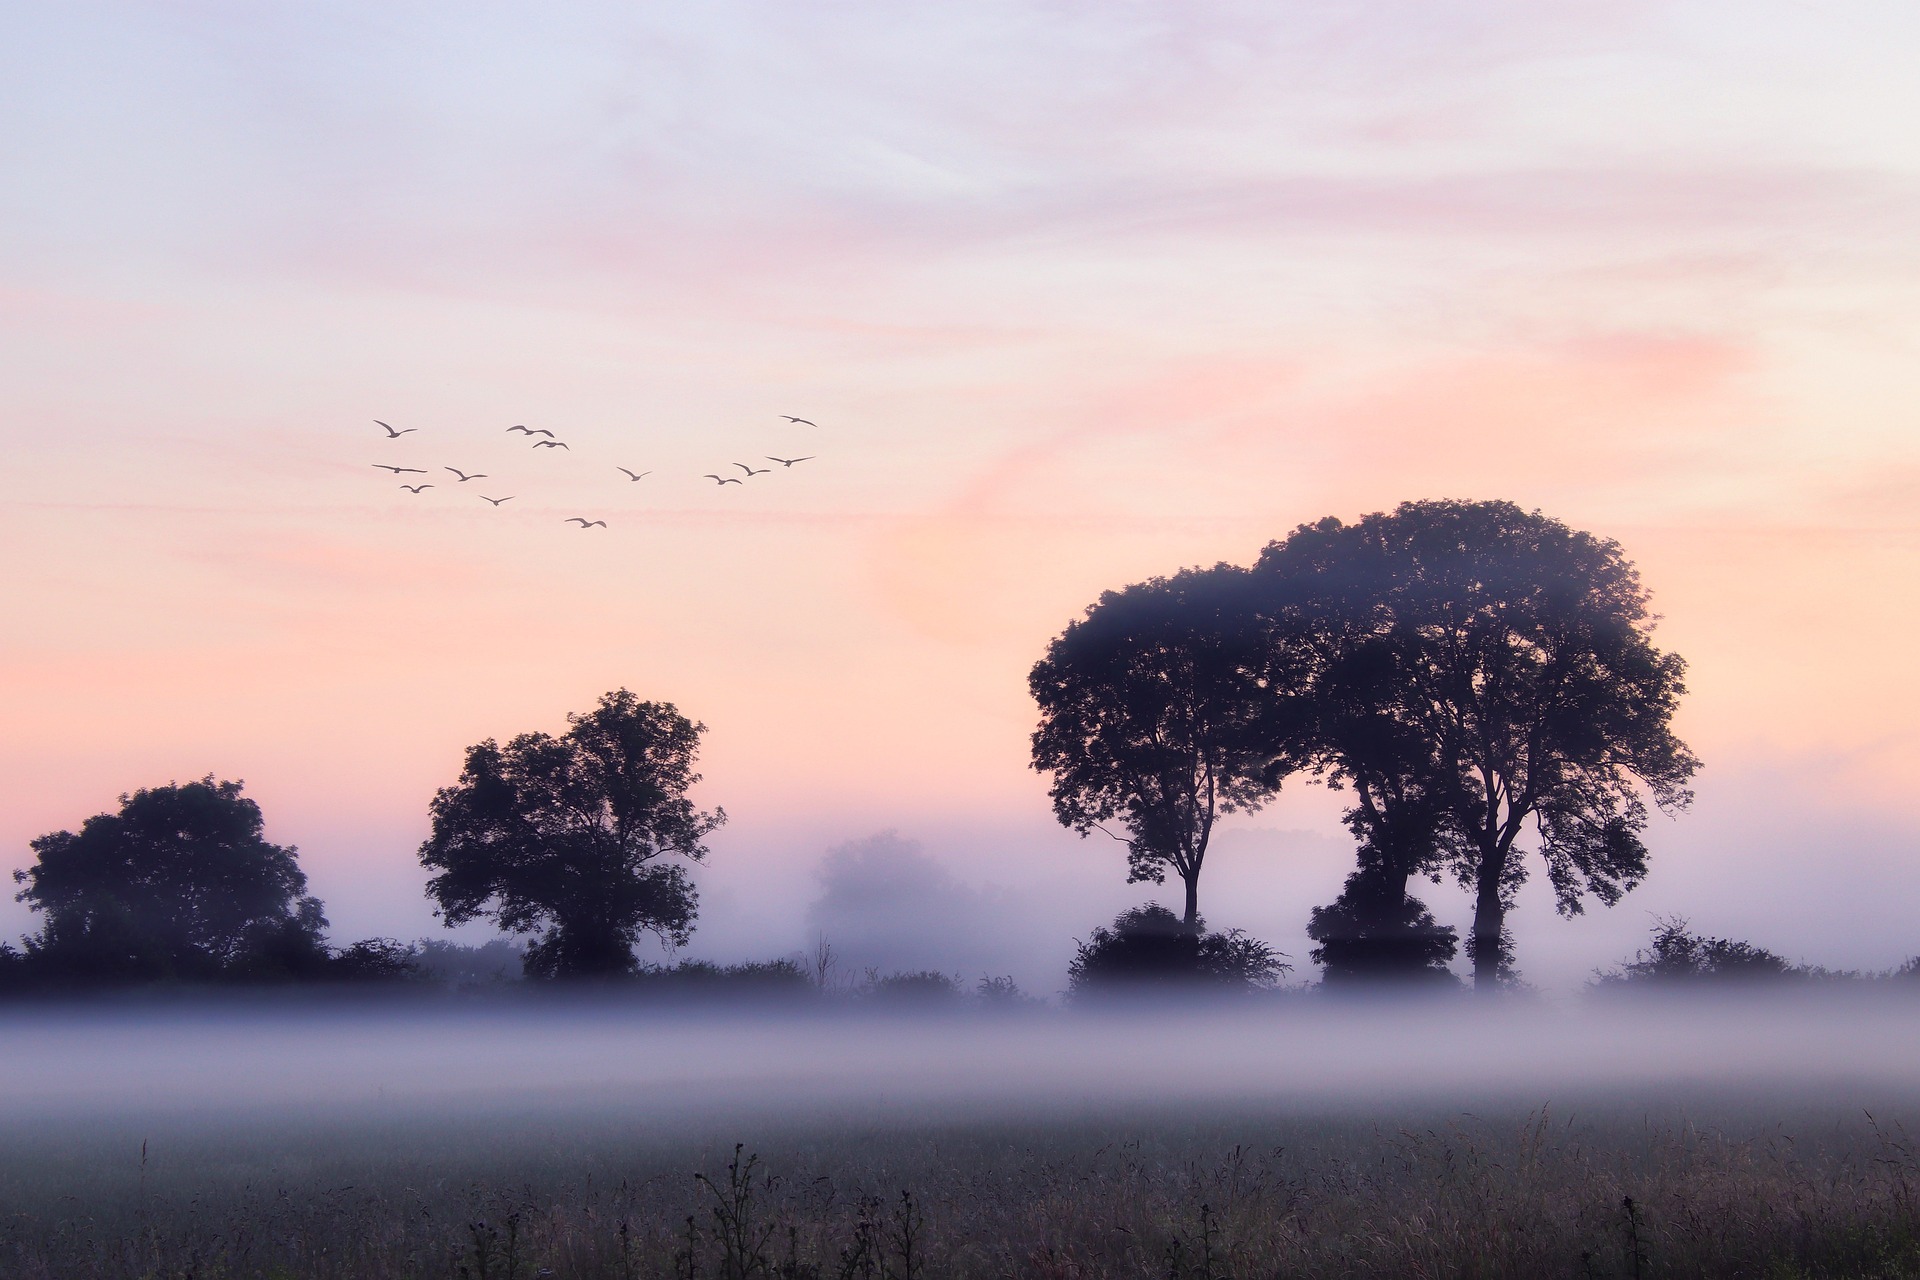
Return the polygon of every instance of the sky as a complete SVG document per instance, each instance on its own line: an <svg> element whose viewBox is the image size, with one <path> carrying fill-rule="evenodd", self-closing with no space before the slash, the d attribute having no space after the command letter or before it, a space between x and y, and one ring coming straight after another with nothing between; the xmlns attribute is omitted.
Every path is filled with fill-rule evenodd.
<svg viewBox="0 0 1920 1280"><path fill-rule="evenodd" d="M277 842L295 844L340 938L434 933L415 856L430 799L475 741L549 729L621 685L705 723L700 799L730 814L713 841L695 953L733 959L800 948L878 849L911 866L889 911L934 930L1000 917L954 968L1005 965L1045 990L1085 931L1150 891L1125 884L1121 849L1059 830L1027 757L1027 668L1100 591L1188 565L1246 561L1301 522L1424 498L1508 499L1621 542L1654 593L1659 641L1691 664L1679 731L1706 762L1693 811L1652 827L1653 875L1619 907L1564 922L1531 890L1514 922L1526 976L1563 986L1632 952L1659 913L1829 965L1887 967L1920 950L1916 488L1920 486L1919 12L1902 3L1014 3L903 7L853 1L814 5L10 4L0 55L0 590L0 868L134 788L209 775L244 779ZM1352 855L1334 795L1298 784L1221 835L1201 908L1304 959L1306 910L1333 897ZM702 473L803 453L813 460L723 488ZM434 489L410 495L374 463L428 467ZM1446 885L1426 894L1444 921L1465 925L1466 899ZM571 448L533 452L509 424L553 429ZM33 927L8 901L0 931Z"/></svg>

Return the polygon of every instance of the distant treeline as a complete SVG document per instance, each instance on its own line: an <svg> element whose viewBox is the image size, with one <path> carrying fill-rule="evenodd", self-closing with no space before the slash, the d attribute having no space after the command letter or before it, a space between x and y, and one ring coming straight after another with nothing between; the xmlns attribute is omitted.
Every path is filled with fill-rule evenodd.
<svg viewBox="0 0 1920 1280"><path fill-rule="evenodd" d="M1654 647L1648 594L1618 544L1504 502L1417 502L1355 521L1319 520L1263 548L1250 567L1220 564L1107 592L1050 644L1028 681L1040 713L1030 764L1050 777L1055 816L1082 835L1101 830L1124 842L1129 882L1181 881L1183 910L1146 904L1090 931L1071 963L1069 995L1148 990L1187 995L1274 991L1291 970L1286 957L1239 931L1209 932L1199 910L1200 876L1217 821L1264 806L1294 776L1316 779L1346 796L1357 861L1339 896L1311 913L1312 956L1329 986L1453 987L1459 937L1408 890L1417 878L1457 880L1475 902L1465 950L1478 991L1520 986L1507 918L1534 861L1543 864L1562 915L1617 902L1646 876L1650 813L1684 811L1699 762L1670 728L1684 690L1685 662ZM493 950L372 938L336 947L292 849L267 842L259 809L235 780L172 783L122 796L120 809L37 839L17 897L42 917L20 948L0 945L0 985L18 990L158 983L496 983L510 969L529 979L618 981L665 990L766 989L939 1000L1015 998L1010 980L985 977L975 990L943 973L898 974L838 984L798 959L731 967L643 964L637 950L647 934L673 949L690 941L700 904L693 876L726 812L697 809L689 797L703 724L619 688L557 735L535 732L469 747L458 780L432 797L430 834L418 851L436 913L449 927L485 920L516 941ZM1663 921L1648 949L1598 979L1602 985L1859 979L1793 963L1752 944L1694 936L1683 921Z"/></svg>

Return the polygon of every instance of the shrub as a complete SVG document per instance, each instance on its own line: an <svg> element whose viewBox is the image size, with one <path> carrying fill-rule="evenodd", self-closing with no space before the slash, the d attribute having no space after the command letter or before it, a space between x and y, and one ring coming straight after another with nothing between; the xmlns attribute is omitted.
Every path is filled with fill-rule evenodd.
<svg viewBox="0 0 1920 1280"><path fill-rule="evenodd" d="M1069 969L1069 995L1077 999L1099 994L1189 991L1243 992L1273 988L1291 968L1274 949L1238 929L1209 934L1202 921L1191 927L1165 907L1151 903L1122 912L1109 927L1095 927L1087 941L1080 943Z"/></svg>
<svg viewBox="0 0 1920 1280"><path fill-rule="evenodd" d="M957 978L935 970L922 970L881 975L871 970L860 992L863 999L887 1006L933 1008L951 1006L958 1003L962 994L961 984Z"/></svg>
<svg viewBox="0 0 1920 1280"><path fill-rule="evenodd" d="M1457 953L1457 933L1452 927L1439 925L1424 903L1390 882L1358 872L1350 876L1340 897L1332 904L1313 908L1307 933L1317 944L1309 958L1323 966L1323 981L1330 987L1382 984L1458 985L1447 965Z"/></svg>
<svg viewBox="0 0 1920 1280"><path fill-rule="evenodd" d="M423 939L415 944L415 964L423 977L456 988L497 985L522 980L524 952L521 946L506 938L496 938L480 945L467 945L441 939Z"/></svg>
<svg viewBox="0 0 1920 1280"><path fill-rule="evenodd" d="M672 966L657 967L642 971L638 978L643 986L690 995L719 996L792 996L812 993L813 985L809 976L796 959L779 959L770 961L748 962L724 966L708 961L686 960Z"/></svg>
<svg viewBox="0 0 1920 1280"><path fill-rule="evenodd" d="M1009 1011L1028 1010L1041 1007L1045 1003L1042 999L1024 993L1011 976L982 976L976 985L974 993L975 1002L982 1008L997 1011Z"/></svg>
<svg viewBox="0 0 1920 1280"><path fill-rule="evenodd" d="M359 941L336 951L331 959L328 976L336 980L359 982L399 981L416 979L424 976L418 947L389 938L371 938Z"/></svg>
<svg viewBox="0 0 1920 1280"><path fill-rule="evenodd" d="M1768 982L1794 977L1827 976L1827 972L1794 965L1780 955L1746 942L1692 934L1689 920L1676 916L1656 919L1651 945L1636 952L1634 959L1596 978L1599 985L1670 984L1709 982Z"/></svg>

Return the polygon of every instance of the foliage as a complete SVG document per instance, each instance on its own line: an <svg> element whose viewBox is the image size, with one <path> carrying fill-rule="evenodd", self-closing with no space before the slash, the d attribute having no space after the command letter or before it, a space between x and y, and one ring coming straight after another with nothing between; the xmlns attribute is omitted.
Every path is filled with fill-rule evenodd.
<svg viewBox="0 0 1920 1280"><path fill-rule="evenodd" d="M487 987L520 980L523 976L524 947L507 938L495 938L478 945L466 945L442 939L423 939L415 944L416 964L422 977L454 988Z"/></svg>
<svg viewBox="0 0 1920 1280"><path fill-rule="evenodd" d="M815 990L811 977L796 959L777 959L722 965L706 961L684 960L675 965L649 967L640 972L641 988L652 991L699 997L721 997L782 998L811 997Z"/></svg>
<svg viewBox="0 0 1920 1280"><path fill-rule="evenodd" d="M293 849L265 841L261 812L236 781L217 781L210 776L198 781L140 790L122 798L119 812L89 817L77 832L59 831L31 841L37 863L13 876L24 887L15 897L46 917L39 932L27 940L26 965L45 981L136 981L162 979L280 978L317 976L328 963L321 903L309 895Z"/></svg>
<svg viewBox="0 0 1920 1280"><path fill-rule="evenodd" d="M1636 952L1634 959L1597 978L1601 985L1719 982L1750 983L1813 975L1817 971L1795 965L1778 954L1746 942L1704 936L1691 932L1689 920L1678 916L1657 918L1650 945Z"/></svg>
<svg viewBox="0 0 1920 1280"><path fill-rule="evenodd" d="M459 784L439 791L431 805L432 833L420 850L421 863L436 874L427 888L449 926L485 916L509 933L534 936L524 959L528 976L577 977L631 973L640 934L650 932L674 946L689 940L698 900L683 863L664 861L668 854L693 864L705 859L704 837L726 820L723 811L700 812L686 796L699 777L692 769L703 727L686 719L671 704L643 702L623 688L602 697L595 711L570 716L565 734L523 733L502 746L491 739L469 749Z"/></svg>
<svg viewBox="0 0 1920 1280"><path fill-rule="evenodd" d="M979 1007L986 1010L1009 1012L1034 1010L1044 1006L1046 1001L1024 992L1010 975L981 976L974 989L974 1000Z"/></svg>
<svg viewBox="0 0 1920 1280"><path fill-rule="evenodd" d="M1395 871L1446 865L1476 897L1469 951L1477 987L1505 981L1510 958L1504 919L1527 872L1518 841L1531 829L1563 914L1578 914L1588 896L1610 906L1645 875L1648 803L1670 812L1686 808L1697 760L1669 725L1685 689L1683 660L1653 647L1647 592L1618 545L1506 502L1412 502L1348 525L1330 517L1265 548L1254 570L1277 646L1311 641L1317 657L1312 765L1360 797L1349 822L1380 851L1396 825L1410 825L1415 839L1397 856Z"/></svg>
<svg viewBox="0 0 1920 1280"><path fill-rule="evenodd" d="M928 1008L953 1007L962 997L961 984L956 977L933 970L921 970L884 974L871 971L858 992L862 999L882 1006Z"/></svg>
<svg viewBox="0 0 1920 1280"><path fill-rule="evenodd" d="M1130 882L1162 883L1168 869L1182 877L1188 925L1198 920L1197 884L1215 822L1224 814L1256 810L1275 792L1286 769L1262 714L1286 679L1281 659L1245 624L1234 590L1222 588L1222 577L1237 572L1224 567L1207 573L1185 573L1108 592L1056 638L1028 680L1042 719L1032 738L1032 768L1051 775L1050 793L1058 820L1083 836L1116 819L1125 830Z"/></svg>
<svg viewBox="0 0 1920 1280"><path fill-rule="evenodd" d="M335 980L354 982L386 982L411 980L423 977L419 946L388 938L369 938L357 942L333 952L329 974Z"/></svg>
<svg viewBox="0 0 1920 1280"><path fill-rule="evenodd" d="M1317 944L1309 957L1324 968L1324 981L1333 987L1375 982L1455 983L1448 966L1457 949L1457 934L1451 926L1440 926L1426 907L1395 880L1368 870L1351 873L1339 898L1332 904L1313 909L1307 933Z"/></svg>
<svg viewBox="0 0 1920 1280"><path fill-rule="evenodd" d="M1069 997L1079 999L1117 994L1168 993L1185 991L1242 992L1272 988L1291 968L1273 948L1236 930L1210 934L1201 920L1191 924L1156 902L1122 911L1111 926L1096 927L1085 942L1080 942L1069 968Z"/></svg>

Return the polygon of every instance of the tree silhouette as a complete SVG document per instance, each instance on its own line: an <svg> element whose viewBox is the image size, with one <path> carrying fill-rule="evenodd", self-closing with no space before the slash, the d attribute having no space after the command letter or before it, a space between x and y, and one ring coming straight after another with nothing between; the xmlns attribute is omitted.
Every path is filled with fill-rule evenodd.
<svg viewBox="0 0 1920 1280"><path fill-rule="evenodd" d="M46 916L40 932L26 940L26 963L44 978L88 980L308 976L328 963L321 903L307 894L294 849L266 842L259 806L241 794L241 782L203 780L142 790L121 798L120 812L89 817L77 832L59 831L31 841L37 863L13 876L24 887L15 897Z"/></svg>
<svg viewBox="0 0 1920 1280"><path fill-rule="evenodd" d="M1647 798L1666 812L1686 808L1698 761L1669 728L1684 687L1684 661L1652 646L1646 591L1618 545L1506 502L1412 502L1349 525L1329 518L1265 549L1254 571L1271 592L1273 616L1330 606L1340 620L1332 635L1363 674L1347 687L1351 704L1316 729L1321 760L1363 797L1355 830L1380 833L1376 848L1401 840L1401 864L1449 866L1476 896L1469 946L1476 988L1492 989L1510 972L1506 916L1527 873L1520 842L1531 828L1563 914L1578 914L1588 894L1610 906L1645 875ZM1429 854L1387 832L1406 814L1432 823ZM1366 811L1369 793L1382 800L1376 813Z"/></svg>
<svg viewBox="0 0 1920 1280"><path fill-rule="evenodd" d="M1190 929L1198 922L1198 883L1214 824L1223 813L1258 809L1274 793L1284 773L1284 747L1273 740L1273 690L1287 687L1282 659L1247 622L1229 567L1185 573L1109 592L1052 642L1028 681L1042 718L1032 738L1032 768L1052 775L1050 793L1058 820L1083 836L1115 819L1125 828L1130 882L1162 883L1170 868L1185 887L1184 920Z"/></svg>
<svg viewBox="0 0 1920 1280"><path fill-rule="evenodd" d="M697 863L707 854L702 839L725 821L724 811L699 812L685 795L700 777L692 770L703 726L689 721L668 703L641 702L626 688L604 695L593 712L570 715L566 734L521 734L502 747L491 739L469 749L459 783L439 791L431 805L432 833L419 852L422 865L436 872L427 889L449 926L486 916L510 933L538 935L525 953L529 976L574 977L632 972L636 964L633 949L644 931L678 946L689 938L698 902L683 863L662 861L669 854Z"/></svg>
<svg viewBox="0 0 1920 1280"><path fill-rule="evenodd" d="M1325 524L1300 529L1285 543L1270 547L1246 595L1274 651L1287 651L1304 674L1297 689L1290 690L1279 736L1286 736L1306 769L1355 799L1342 818L1358 841L1357 866L1336 902L1315 909L1307 932L1320 945L1311 953L1329 981L1431 979L1439 974L1458 948L1455 930L1440 926L1408 887L1413 877L1445 866L1440 845L1446 810L1433 782L1439 774L1434 746L1421 727L1396 714L1399 670L1392 619L1379 590L1379 575L1353 548L1354 537L1330 536Z"/></svg>

